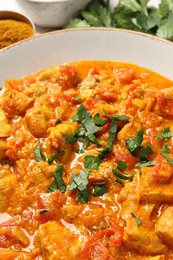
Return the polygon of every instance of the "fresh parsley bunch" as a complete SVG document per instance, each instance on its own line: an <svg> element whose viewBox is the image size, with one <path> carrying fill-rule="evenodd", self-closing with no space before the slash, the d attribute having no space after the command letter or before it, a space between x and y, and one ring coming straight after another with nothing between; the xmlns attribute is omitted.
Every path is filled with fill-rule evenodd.
<svg viewBox="0 0 173 260"><path fill-rule="evenodd" d="M65 28L84 27L110 27L126 29L138 31L151 34L168 40L173 41L173 0L161 0L159 5L156 7L151 6L149 0L119 0L118 6L112 11L109 10L109 1L106 3L101 0L93 0L87 7L85 11L81 11L79 18L71 19Z"/></svg>

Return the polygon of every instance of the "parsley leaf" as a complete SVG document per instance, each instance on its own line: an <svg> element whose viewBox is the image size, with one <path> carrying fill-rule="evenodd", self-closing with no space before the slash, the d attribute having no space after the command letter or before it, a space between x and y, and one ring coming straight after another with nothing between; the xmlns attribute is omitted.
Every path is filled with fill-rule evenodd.
<svg viewBox="0 0 173 260"><path fill-rule="evenodd" d="M156 161L155 159L151 161L142 161L134 165L137 167L147 167L154 166Z"/></svg>
<svg viewBox="0 0 173 260"><path fill-rule="evenodd" d="M136 219L136 225L139 226L142 224L142 219L141 221L138 217L137 219L136 215L132 212L129 213L133 216L132 217Z"/></svg>
<svg viewBox="0 0 173 260"><path fill-rule="evenodd" d="M56 170L53 174L54 179L50 187L48 187L47 192L55 192L53 191L60 190L63 194L66 191L66 187L62 177L63 173L63 165L59 165L57 164Z"/></svg>
<svg viewBox="0 0 173 260"><path fill-rule="evenodd" d="M143 139L144 130L139 130L137 133L137 134L135 138L131 138L131 137L126 139L126 144L128 149L132 155L136 155L136 153L140 150Z"/></svg>
<svg viewBox="0 0 173 260"><path fill-rule="evenodd" d="M95 113L94 120L95 125L100 126L104 126L107 122L107 120L103 118L102 119L98 113L96 115Z"/></svg>
<svg viewBox="0 0 173 260"><path fill-rule="evenodd" d="M86 169L83 170L85 171L79 171L79 175L75 174L72 174L72 181L69 187L68 186L68 190L72 191L76 189L80 192L78 192L78 197L77 202L85 203L89 201L88 200L90 193L88 189L87 190L88 181L89 171Z"/></svg>
<svg viewBox="0 0 173 260"><path fill-rule="evenodd" d="M65 154L65 150L61 150L59 151L50 157L49 157L47 161L49 162L47 163L51 164L53 161L62 156Z"/></svg>
<svg viewBox="0 0 173 260"><path fill-rule="evenodd" d="M46 161L46 157L42 154L41 149L41 147L39 146L34 149L34 153L35 157L38 162L45 161Z"/></svg>
<svg viewBox="0 0 173 260"><path fill-rule="evenodd" d="M127 168L127 162L120 160L118 163L117 168L122 171L125 171Z"/></svg>
<svg viewBox="0 0 173 260"><path fill-rule="evenodd" d="M96 183L93 183L94 189L94 193L92 195L96 197L97 196L102 196L106 193L108 192L107 186L106 185L106 181L99 183L94 184Z"/></svg>
<svg viewBox="0 0 173 260"><path fill-rule="evenodd" d="M173 132L170 132L170 128L168 127L166 128L164 128L161 134L157 135L157 139L162 140L167 140L171 137L173 137Z"/></svg>
<svg viewBox="0 0 173 260"><path fill-rule="evenodd" d="M85 159L84 162L84 167L88 169L93 169L98 170L100 165L102 162L102 158L98 155L99 156L86 155L84 159Z"/></svg>
<svg viewBox="0 0 173 260"><path fill-rule="evenodd" d="M118 172L116 169L112 169L112 171L114 174L115 175L120 179L123 180L127 180L132 181L133 180L133 176L127 176Z"/></svg>

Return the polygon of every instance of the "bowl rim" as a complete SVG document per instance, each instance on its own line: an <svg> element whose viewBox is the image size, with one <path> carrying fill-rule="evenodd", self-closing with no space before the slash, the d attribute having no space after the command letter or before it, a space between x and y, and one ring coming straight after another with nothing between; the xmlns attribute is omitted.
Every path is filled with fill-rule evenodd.
<svg viewBox="0 0 173 260"><path fill-rule="evenodd" d="M2 49L0 49L0 54L5 51L12 48L15 48L15 46L28 42L36 40L37 38L41 38L46 37L49 35L60 34L64 32L65 33L75 32L86 31L111 31L129 33L134 35L138 35L144 37L149 38L158 42L163 42L172 46L173 46L173 42L159 37L157 36L142 32L131 30L118 28L98 27L91 27L87 28L77 28L59 29L58 31L58 29L51 31L46 32L41 34L35 35L33 37L25 39L22 40L13 44Z"/></svg>
<svg viewBox="0 0 173 260"><path fill-rule="evenodd" d="M35 36L36 29L34 24L31 19L27 16L19 12L7 10L0 10L0 20L12 19L18 21L22 21L27 23L31 25L33 29L33 36L31 38ZM17 44L15 43L11 45ZM28 37L26 40L29 39Z"/></svg>

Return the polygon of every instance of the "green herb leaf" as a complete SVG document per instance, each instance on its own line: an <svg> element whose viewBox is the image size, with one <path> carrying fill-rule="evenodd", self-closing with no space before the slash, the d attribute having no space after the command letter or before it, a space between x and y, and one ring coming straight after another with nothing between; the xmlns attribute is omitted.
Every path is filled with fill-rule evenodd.
<svg viewBox="0 0 173 260"><path fill-rule="evenodd" d="M65 150L60 150L62 151L59 151L49 158L48 157L48 162L50 165L53 161L62 156L65 154Z"/></svg>
<svg viewBox="0 0 173 260"><path fill-rule="evenodd" d="M134 166L139 167L141 168L142 167L147 167L154 166L156 161L155 159L151 161L146 161L142 162L142 161L138 163Z"/></svg>
<svg viewBox="0 0 173 260"><path fill-rule="evenodd" d="M93 184L94 188L94 191L93 196L96 196L94 197L98 196L102 196L106 193L108 192L107 185L106 186L106 181L104 182Z"/></svg>
<svg viewBox="0 0 173 260"><path fill-rule="evenodd" d="M66 135L65 138L65 142L68 144L74 145L77 141L77 138L72 136Z"/></svg>
<svg viewBox="0 0 173 260"><path fill-rule="evenodd" d="M66 187L62 177L63 173L63 165L59 165L57 164L56 170L53 174L54 180L51 185L47 190L47 192L53 192L57 190L60 190L63 194L66 190Z"/></svg>
<svg viewBox="0 0 173 260"><path fill-rule="evenodd" d="M167 140L171 137L173 137L173 132L170 132L170 128L168 127L166 128L164 128L161 134L157 135L157 139L162 140Z"/></svg>
<svg viewBox="0 0 173 260"><path fill-rule="evenodd" d="M137 219L136 215L132 212L129 213L133 216L132 217L136 219L136 225L139 226L143 223L142 222L138 217Z"/></svg>
<svg viewBox="0 0 173 260"><path fill-rule="evenodd" d="M57 118L55 122L56 126L58 123L59 125L61 121L59 117L58 120Z"/></svg>
<svg viewBox="0 0 173 260"><path fill-rule="evenodd" d="M118 121L125 121L129 120L129 116L123 115L112 115L105 112L105 115L109 117L110 118L115 119L116 121L120 120Z"/></svg>
<svg viewBox="0 0 173 260"><path fill-rule="evenodd" d="M77 188L77 189L81 191L86 189L87 184L88 186L88 181L89 171L85 169L84 171L80 171L79 174L80 175L74 174L72 174L72 181L68 189L69 190L71 191Z"/></svg>
<svg viewBox="0 0 173 260"><path fill-rule="evenodd" d="M102 119L98 113L96 114L95 114L94 118L94 122L96 126L104 126L107 122L107 120L103 118Z"/></svg>
<svg viewBox="0 0 173 260"><path fill-rule="evenodd" d="M35 157L38 162L45 161L46 161L46 157L42 154L40 146L39 146L34 149L34 153Z"/></svg>
<svg viewBox="0 0 173 260"><path fill-rule="evenodd" d="M128 149L132 155L136 155L136 153L140 150L143 139L144 130L143 132L143 130L139 130L135 138L127 138L126 140L126 144Z"/></svg>
<svg viewBox="0 0 173 260"><path fill-rule="evenodd" d="M116 176L117 177L122 180L127 180L132 181L133 180L133 176L127 176L118 172L116 169L112 169L112 171Z"/></svg>
<svg viewBox="0 0 173 260"><path fill-rule="evenodd" d="M84 167L88 169L93 169L98 170L100 165L102 162L102 158L99 157L101 156L97 156L87 155L86 157L85 155L84 162Z"/></svg>
<svg viewBox="0 0 173 260"><path fill-rule="evenodd" d="M78 204L79 202L82 203L87 203L90 195L90 191L86 188L86 189L79 191L77 195L78 196L77 200Z"/></svg>
<svg viewBox="0 0 173 260"><path fill-rule="evenodd" d="M127 162L121 160L121 161L118 162L117 168L122 171L125 171L127 168Z"/></svg>
<svg viewBox="0 0 173 260"><path fill-rule="evenodd" d="M164 145L162 148L163 153L170 153L170 150L168 145Z"/></svg>
<svg viewBox="0 0 173 260"><path fill-rule="evenodd" d="M111 122L110 127L109 133L110 131L109 135L108 146L111 146L113 143L114 142L117 131L117 124L115 119L114 118Z"/></svg>

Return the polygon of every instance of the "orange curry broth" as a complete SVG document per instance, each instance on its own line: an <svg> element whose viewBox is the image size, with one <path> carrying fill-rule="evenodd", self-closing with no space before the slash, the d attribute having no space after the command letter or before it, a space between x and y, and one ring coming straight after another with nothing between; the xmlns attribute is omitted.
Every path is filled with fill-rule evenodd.
<svg viewBox="0 0 173 260"><path fill-rule="evenodd" d="M20 79L10 79L6 81L0 100L0 176L0 259L99 259L103 260L110 259L151 259L164 260L173 258L173 181L173 145L172 141L173 131L173 82L147 69L123 62L95 61L81 61L46 69ZM102 120L102 125L95 121L98 118ZM79 110L83 111L82 117Z"/></svg>

